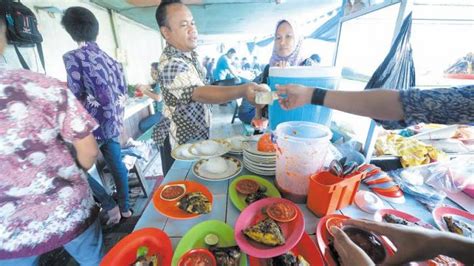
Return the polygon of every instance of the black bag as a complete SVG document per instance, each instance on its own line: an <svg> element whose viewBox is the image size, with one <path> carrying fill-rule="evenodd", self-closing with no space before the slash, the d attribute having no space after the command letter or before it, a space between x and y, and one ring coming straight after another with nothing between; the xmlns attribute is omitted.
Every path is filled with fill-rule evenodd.
<svg viewBox="0 0 474 266"><path fill-rule="evenodd" d="M17 47L33 47L36 45L41 63L44 70L45 68L44 57L41 43L43 40L42 36L38 29L37 20L35 14L27 7L19 1L15 2L12 0L1 0L0 13L2 19L5 19L7 27L7 37L8 43L13 45L23 68L30 69Z"/></svg>
<svg viewBox="0 0 474 266"><path fill-rule="evenodd" d="M405 19L397 36L389 52L381 64L376 70L366 85L365 90L380 88L403 90L405 90L416 85L416 76L410 41L412 21L412 12ZM400 126L405 124L401 121L384 121L384 127L387 129L398 129Z"/></svg>
<svg viewBox="0 0 474 266"><path fill-rule="evenodd" d="M416 85L416 79L415 70L410 41L412 21L412 13L410 12L408 16L404 20L399 32L389 52L381 64L376 70L367 84L365 90L377 88L388 88L400 90L405 90Z"/></svg>

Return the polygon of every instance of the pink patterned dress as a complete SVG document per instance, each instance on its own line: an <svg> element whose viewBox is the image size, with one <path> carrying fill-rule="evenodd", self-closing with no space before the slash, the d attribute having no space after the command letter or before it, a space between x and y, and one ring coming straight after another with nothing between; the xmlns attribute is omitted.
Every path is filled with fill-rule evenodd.
<svg viewBox="0 0 474 266"><path fill-rule="evenodd" d="M73 142L89 135L96 128L97 124L84 109L64 83L44 75L24 70L8 70L0 68L0 260L38 255L64 245L82 233L96 218L94 203L85 174L79 169L63 141Z"/></svg>

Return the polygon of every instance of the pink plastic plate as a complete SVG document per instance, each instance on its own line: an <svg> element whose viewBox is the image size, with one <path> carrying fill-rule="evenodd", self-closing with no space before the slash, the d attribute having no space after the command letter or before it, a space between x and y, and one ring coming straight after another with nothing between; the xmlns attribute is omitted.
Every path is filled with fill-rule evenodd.
<svg viewBox="0 0 474 266"><path fill-rule="evenodd" d="M383 217L386 214L391 214L404 219L408 221L408 222L417 223L421 226L428 229L433 229L435 228L431 225L421 220L416 217L404 212L393 209L379 209L374 215L374 220L380 222L384 222Z"/></svg>
<svg viewBox="0 0 474 266"><path fill-rule="evenodd" d="M258 258L270 258L278 256L287 252L297 245L303 234L305 225L304 224L304 217L299 207L289 200L278 198L268 198L257 201L245 208L238 218L235 225L235 238L237 243L241 250L251 256ZM244 229L254 225L260 221L268 217L262 210L266 207L277 202L284 202L293 205L297 212L296 218L290 222L284 223L277 222L281 229L284 237L286 241L284 245L275 247L265 246L247 238L242 232Z"/></svg>
<svg viewBox="0 0 474 266"><path fill-rule="evenodd" d="M465 222L470 224L474 224L474 214L455 208L451 207L438 207L433 210L433 218L436 224L440 230L444 231L449 232L449 231L443 219L443 216L452 216L457 219L463 220Z"/></svg>
<svg viewBox="0 0 474 266"><path fill-rule="evenodd" d="M303 233L301 239L295 247L291 249L291 250L295 256L301 255L311 266L325 266L324 261L318 248L312 239L307 233ZM250 257L249 260L249 264L252 266L264 266L268 265L268 259L261 259Z"/></svg>

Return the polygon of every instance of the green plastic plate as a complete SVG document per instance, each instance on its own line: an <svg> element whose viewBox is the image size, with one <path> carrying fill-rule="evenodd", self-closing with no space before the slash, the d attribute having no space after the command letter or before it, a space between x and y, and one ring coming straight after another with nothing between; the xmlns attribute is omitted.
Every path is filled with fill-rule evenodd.
<svg viewBox="0 0 474 266"><path fill-rule="evenodd" d="M200 223L191 228L182 238L175 249L174 254L172 260L172 265L177 266L180 258L188 251L192 249L201 248L208 248L204 241L205 236L211 233L217 235L219 239L217 246L220 247L224 247L233 246L237 245L234 236L234 231L232 227L221 221L217 220L208 220ZM240 262L240 266L247 266L247 256L243 253Z"/></svg>
<svg viewBox="0 0 474 266"><path fill-rule="evenodd" d="M246 196L241 194L237 192L236 188L235 188L238 181L244 179L249 179L258 182L262 186L266 186L267 190L265 194L269 197L282 198L279 192L273 184L267 180L261 177L252 175L243 175L233 180L229 187L229 195L231 200L235 207L241 211L249 205L245 201Z"/></svg>

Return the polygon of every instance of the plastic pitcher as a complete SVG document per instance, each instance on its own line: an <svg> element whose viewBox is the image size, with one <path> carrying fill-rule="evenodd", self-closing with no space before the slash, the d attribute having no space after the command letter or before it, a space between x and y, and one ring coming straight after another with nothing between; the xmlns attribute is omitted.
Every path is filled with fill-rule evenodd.
<svg viewBox="0 0 474 266"><path fill-rule="evenodd" d="M271 67L269 71L269 76L268 83L272 91L276 91L275 85L278 84L283 85L292 83L295 84L299 84L311 87L316 87L328 89L336 89L339 83L341 72L339 68L333 67L326 67L314 66L312 67L289 67L285 68L277 67ZM269 105L269 117L271 130L274 130L280 123L290 121L306 121L313 122L329 126L331 118L331 110L321 106L307 105L291 110L283 110L278 102L276 100L273 105Z"/></svg>
<svg viewBox="0 0 474 266"><path fill-rule="evenodd" d="M305 203L308 192L309 179L312 175L321 170L324 165L325 159L328 152L332 133L326 126L311 122L298 121L292 122L285 122L278 125L274 133L276 138L277 148L276 171L276 185L284 197L298 203Z"/></svg>

